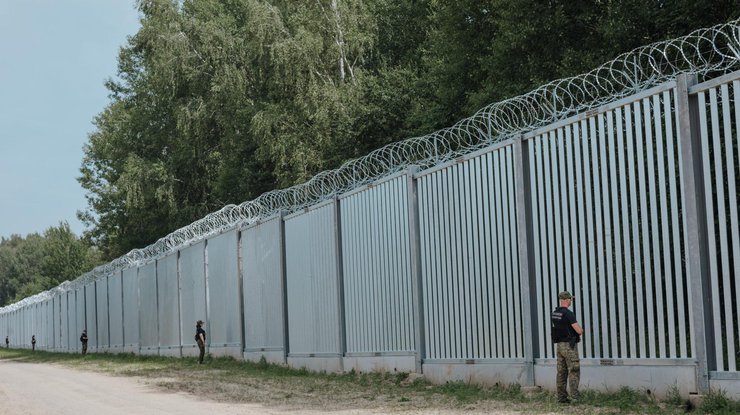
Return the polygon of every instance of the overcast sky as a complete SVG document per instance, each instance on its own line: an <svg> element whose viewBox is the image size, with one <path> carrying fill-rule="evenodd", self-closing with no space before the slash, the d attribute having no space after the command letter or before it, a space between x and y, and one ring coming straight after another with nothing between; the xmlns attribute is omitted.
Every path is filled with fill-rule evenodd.
<svg viewBox="0 0 740 415"><path fill-rule="evenodd" d="M0 236L41 232L66 220L76 234L80 235L84 227L76 218L76 211L86 207L83 190L77 181L83 155L82 148L93 128L92 120L109 103L104 82L116 75L118 50L139 28L138 13L132 0L0 0Z"/></svg>

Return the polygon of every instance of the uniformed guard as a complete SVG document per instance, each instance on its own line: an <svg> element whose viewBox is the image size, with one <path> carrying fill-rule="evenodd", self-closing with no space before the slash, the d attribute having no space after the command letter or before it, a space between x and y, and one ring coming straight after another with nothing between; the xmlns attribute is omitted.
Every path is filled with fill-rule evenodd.
<svg viewBox="0 0 740 415"><path fill-rule="evenodd" d="M88 339L87 333L85 328L82 333L80 337L80 339L82 346L82 355L84 355L87 353Z"/></svg>
<svg viewBox="0 0 740 415"><path fill-rule="evenodd" d="M199 348L199 364L202 364L204 359L206 339L206 332L202 327L204 323L201 319L196 322L196 330L195 339Z"/></svg>
<svg viewBox="0 0 740 415"><path fill-rule="evenodd" d="M584 331L577 321L575 314L569 309L574 297L567 291L559 292L559 306L551 313L551 326L552 340L556 344L557 354L557 370L556 385L558 401L562 403L568 403L578 398L578 390L580 379L580 363L577 346ZM566 381L570 391L570 399L566 388Z"/></svg>

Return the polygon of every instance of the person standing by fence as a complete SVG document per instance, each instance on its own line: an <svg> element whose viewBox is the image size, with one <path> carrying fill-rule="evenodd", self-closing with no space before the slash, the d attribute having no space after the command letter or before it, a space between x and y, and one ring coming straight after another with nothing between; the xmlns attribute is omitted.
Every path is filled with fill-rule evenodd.
<svg viewBox="0 0 740 415"><path fill-rule="evenodd" d="M35 335L32 335L31 343L32 345L32 351L35 351L36 340Z"/></svg>
<svg viewBox="0 0 740 415"><path fill-rule="evenodd" d="M6 342L6 348L9 348L9 336L6 335L5 344Z"/></svg>
<svg viewBox="0 0 740 415"><path fill-rule="evenodd" d="M578 399L578 390L580 379L580 363L577 346L584 331L577 321L575 314L569 309L574 297L566 290L558 294L559 306L551 313L552 337L557 349L557 369L556 386L558 401L562 403L570 402L566 388L566 381L570 391L570 398Z"/></svg>
<svg viewBox="0 0 740 415"><path fill-rule="evenodd" d="M88 339L87 333L85 328L82 333L80 337L80 339L82 346L82 355L86 355L87 351Z"/></svg>
<svg viewBox="0 0 740 415"><path fill-rule="evenodd" d="M203 363L205 352L205 348L206 334L204 329L202 328L203 324L203 320L198 320L196 323L196 330L195 339L198 345L199 349L199 364Z"/></svg>

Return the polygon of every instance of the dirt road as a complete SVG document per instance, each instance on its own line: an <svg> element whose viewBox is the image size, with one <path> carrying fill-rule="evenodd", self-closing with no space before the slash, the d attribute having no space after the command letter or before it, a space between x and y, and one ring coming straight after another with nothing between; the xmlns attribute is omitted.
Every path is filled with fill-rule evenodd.
<svg viewBox="0 0 740 415"><path fill-rule="evenodd" d="M270 408L257 404L229 404L212 402L188 394L164 392L135 378L109 376L93 372L72 370L58 365L26 363L3 360L0 364L0 414L17 415L32 415L51 414L60 415L95 414L114 415L149 414L153 415L194 413L213 414L277 415L296 414L314 415L328 412L312 410L308 411L285 408ZM365 415L389 413L383 410L347 409L329 412L335 415ZM452 414L456 412L444 411L405 411L399 413L412 414ZM475 414L475 411L465 411L466 415ZM499 414L513 414L517 412L499 412Z"/></svg>

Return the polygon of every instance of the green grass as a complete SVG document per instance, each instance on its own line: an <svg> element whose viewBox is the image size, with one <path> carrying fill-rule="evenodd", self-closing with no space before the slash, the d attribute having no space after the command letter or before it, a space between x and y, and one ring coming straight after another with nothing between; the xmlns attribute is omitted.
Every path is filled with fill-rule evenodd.
<svg viewBox="0 0 740 415"><path fill-rule="evenodd" d="M441 385L433 385L422 378L411 381L407 373L316 373L267 363L264 359L258 363L240 361L232 358L207 358L205 365L198 365L196 358L177 358L123 354L94 353L85 355L11 349L0 349L0 360L10 360L33 363L56 364L78 369L95 371L118 376L135 376L163 390L188 392L222 402L251 402L274 407L325 410L337 410L350 408L379 410L385 412L422 409L431 410L521 411L526 413L611 414L634 413L667 414L686 413L686 401L680 395L676 386L663 401L658 401L652 395L625 387L608 393L585 390L576 404L568 405L559 404L553 393L545 391L525 395L519 385L498 385L487 387L465 382L451 382ZM740 413L740 402L729 400L723 390L718 390L706 395L702 406L693 413Z"/></svg>

